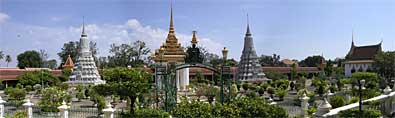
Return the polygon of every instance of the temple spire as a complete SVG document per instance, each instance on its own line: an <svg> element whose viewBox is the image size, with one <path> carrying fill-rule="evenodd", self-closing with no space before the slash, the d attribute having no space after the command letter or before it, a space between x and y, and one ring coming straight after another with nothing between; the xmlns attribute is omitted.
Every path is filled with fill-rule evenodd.
<svg viewBox="0 0 395 118"><path fill-rule="evenodd" d="M173 19L173 5L172 0L171 1L171 8L170 21L169 33L174 33Z"/></svg>
<svg viewBox="0 0 395 118"><path fill-rule="evenodd" d="M85 32L85 21L83 16L83 21L82 32L81 36L84 37L86 37L87 36Z"/></svg>
<svg viewBox="0 0 395 118"><path fill-rule="evenodd" d="M247 29L246 36L251 36L249 25L249 15L247 13Z"/></svg>
<svg viewBox="0 0 395 118"><path fill-rule="evenodd" d="M354 30L352 28L352 46L356 45L354 43Z"/></svg>
<svg viewBox="0 0 395 118"><path fill-rule="evenodd" d="M193 35L191 43L194 45L196 45L198 43L196 33L198 32L196 31L192 31Z"/></svg>

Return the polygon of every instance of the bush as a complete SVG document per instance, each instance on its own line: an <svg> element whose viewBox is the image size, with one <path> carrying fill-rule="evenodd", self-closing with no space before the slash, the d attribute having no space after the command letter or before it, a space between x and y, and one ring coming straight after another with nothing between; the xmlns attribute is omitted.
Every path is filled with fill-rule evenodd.
<svg viewBox="0 0 395 118"><path fill-rule="evenodd" d="M26 85L25 90L29 92L29 91L33 91L33 87L30 85Z"/></svg>
<svg viewBox="0 0 395 118"><path fill-rule="evenodd" d="M130 115L129 113L124 113L123 112L122 117L128 118L130 117L141 118L168 118L170 117L169 113L161 110L151 109L136 109L134 115Z"/></svg>
<svg viewBox="0 0 395 118"><path fill-rule="evenodd" d="M362 114L360 114L359 109L351 109L353 110L349 110L341 111L339 114L340 117L349 118L355 117L366 118L380 118L381 114L382 113L378 110L368 109L364 109L362 110Z"/></svg>
<svg viewBox="0 0 395 118"><path fill-rule="evenodd" d="M232 104L226 104L222 105L218 103L213 107L213 115L214 117L231 118L239 118L240 116L240 110L236 105Z"/></svg>
<svg viewBox="0 0 395 118"><path fill-rule="evenodd" d="M270 95L270 97L274 97L271 95L275 94L275 89L271 87L269 87L267 91Z"/></svg>
<svg viewBox="0 0 395 118"><path fill-rule="evenodd" d="M310 109L309 107L307 111L309 115L311 115L317 111L317 108L315 107L310 107Z"/></svg>
<svg viewBox="0 0 395 118"><path fill-rule="evenodd" d="M264 94L265 90L262 88L260 88L256 91L262 96Z"/></svg>
<svg viewBox="0 0 395 118"><path fill-rule="evenodd" d="M23 89L17 88L9 88L11 89L7 89L7 92L10 100L21 100L25 99L26 93L27 92Z"/></svg>
<svg viewBox="0 0 395 118"><path fill-rule="evenodd" d="M213 117L212 112L211 106L210 104L196 101L192 101L190 104L187 100L183 99L182 102L177 104L175 108L173 108L172 113L171 111L173 117L188 118L196 118L194 117L202 118L206 118Z"/></svg>
<svg viewBox="0 0 395 118"><path fill-rule="evenodd" d="M57 107L61 105L63 101L68 102L70 101L71 97L66 91L62 90L59 88L55 86L53 87L45 88L41 93L41 101L39 102L39 106L41 107L43 112L58 112L58 111Z"/></svg>
<svg viewBox="0 0 395 118"><path fill-rule="evenodd" d="M268 83L264 83L260 85L262 89L263 88L265 92L266 90L269 86L269 84Z"/></svg>
<svg viewBox="0 0 395 118"><path fill-rule="evenodd" d="M281 100L283 100L285 96L286 96L288 91L284 89L280 89L276 91L276 93L280 99Z"/></svg>
<svg viewBox="0 0 395 118"><path fill-rule="evenodd" d="M16 111L14 114L12 118L27 118L27 112L23 110L19 110L20 111Z"/></svg>
<svg viewBox="0 0 395 118"><path fill-rule="evenodd" d="M287 118L288 116L287 112L282 108L278 106L274 105L270 105L265 102L264 98L257 97L253 98L249 97L240 97L242 98L235 99L234 103L240 111L240 117L252 117L271 118Z"/></svg>
<svg viewBox="0 0 395 118"><path fill-rule="evenodd" d="M243 90L246 91L250 88L249 86L251 85L248 83L243 83L242 86Z"/></svg>
<svg viewBox="0 0 395 118"><path fill-rule="evenodd" d="M335 108L343 106L346 104L345 98L343 96L337 95L336 96L332 96L330 99L329 103L332 105L332 108Z"/></svg>
<svg viewBox="0 0 395 118"><path fill-rule="evenodd" d="M349 104L359 102L359 97L352 97Z"/></svg>

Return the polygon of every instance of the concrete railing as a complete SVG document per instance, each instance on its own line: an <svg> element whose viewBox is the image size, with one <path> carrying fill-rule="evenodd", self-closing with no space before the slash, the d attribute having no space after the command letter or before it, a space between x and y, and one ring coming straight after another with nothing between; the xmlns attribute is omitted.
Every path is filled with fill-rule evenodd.
<svg viewBox="0 0 395 118"><path fill-rule="evenodd" d="M383 104L385 108L381 110L385 110L381 113L384 115L387 115L392 114L393 111L392 106L393 99L391 99L395 97L395 91L393 92L388 92L385 94L381 94L383 95L378 96L365 100L361 101L364 103L364 102L373 101L379 101ZM355 103L354 103L340 107L334 109L330 109L329 112L325 113L321 115L316 116L314 116L319 118L322 117L326 118L329 117L337 117L338 114L342 111L348 110L359 107L359 103L357 102Z"/></svg>

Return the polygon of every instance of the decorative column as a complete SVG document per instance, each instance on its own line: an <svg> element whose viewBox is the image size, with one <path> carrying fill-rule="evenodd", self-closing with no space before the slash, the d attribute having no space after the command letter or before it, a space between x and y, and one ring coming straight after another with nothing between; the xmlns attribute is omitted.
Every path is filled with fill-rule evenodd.
<svg viewBox="0 0 395 118"><path fill-rule="evenodd" d="M180 78L179 74L179 70L176 70L176 83L177 91L178 91L182 90L180 88L180 79L178 78Z"/></svg>
<svg viewBox="0 0 395 118"><path fill-rule="evenodd" d="M1 96L0 97L0 118L4 118L4 107L5 109L4 104L5 103L7 102L3 100Z"/></svg>
<svg viewBox="0 0 395 118"><path fill-rule="evenodd" d="M389 86L388 86L383 90L385 95L387 95L387 96L384 100L384 113L382 114L387 115L391 115L392 105L392 98L390 94L391 92L391 90Z"/></svg>
<svg viewBox="0 0 395 118"><path fill-rule="evenodd" d="M105 118L114 118L114 115L115 109L113 109L110 103L110 101L107 105L107 108L105 109L103 109L104 115L105 113Z"/></svg>
<svg viewBox="0 0 395 118"><path fill-rule="evenodd" d="M31 103L31 102L29 98L28 97L25 101L27 102L22 105L27 108L27 112L28 118L32 118L33 113L32 110L32 106L35 104Z"/></svg>
<svg viewBox="0 0 395 118"><path fill-rule="evenodd" d="M184 73L185 79L184 83L185 81L185 89L188 90L189 88L189 68L185 68Z"/></svg>
<svg viewBox="0 0 395 118"><path fill-rule="evenodd" d="M308 116L308 111L307 113L308 109L308 105L309 107L308 100L310 99L306 94L305 92L301 98L300 97L302 104L301 102L302 114L301 112L302 118L307 118Z"/></svg>
<svg viewBox="0 0 395 118"><path fill-rule="evenodd" d="M317 110L317 111L314 115L314 117L321 118L322 118L324 114L328 113L331 109L332 107L329 103L325 97L324 100L320 105Z"/></svg>
<svg viewBox="0 0 395 118"><path fill-rule="evenodd" d="M67 105L65 101L63 101L61 106L58 107L59 110L61 114L62 118L68 118L68 110L69 106Z"/></svg>

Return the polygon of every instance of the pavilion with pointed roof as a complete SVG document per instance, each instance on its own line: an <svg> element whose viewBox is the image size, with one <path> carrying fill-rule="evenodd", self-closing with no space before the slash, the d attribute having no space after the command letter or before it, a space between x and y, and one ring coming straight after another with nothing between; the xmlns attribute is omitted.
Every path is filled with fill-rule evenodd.
<svg viewBox="0 0 395 118"><path fill-rule="evenodd" d="M71 70L72 71L74 67L74 64L71 57L70 56L69 54L68 57L66 61L62 66L63 70Z"/></svg>
<svg viewBox="0 0 395 118"><path fill-rule="evenodd" d="M357 72L368 72L373 71L373 67L372 66L374 62L374 59L375 55L382 51L382 41L379 43L374 45L356 46L354 43L354 36L352 33L352 38L351 47L347 55L346 56L346 60L344 68L346 77L351 77L352 73Z"/></svg>
<svg viewBox="0 0 395 118"><path fill-rule="evenodd" d="M185 62L186 53L185 53L183 48L180 43L179 43L175 33L173 21L173 6L171 3L170 14L170 22L169 31L167 37L165 41L160 47L160 48L155 50L155 51L151 56L151 57L156 63L156 65L164 67L168 64L176 65L179 64L184 64ZM189 68L185 68L176 71L176 82L178 91L183 91L188 89L189 83ZM164 76L156 75L156 83L159 89L161 89L163 85L162 86L162 81L165 79Z"/></svg>

